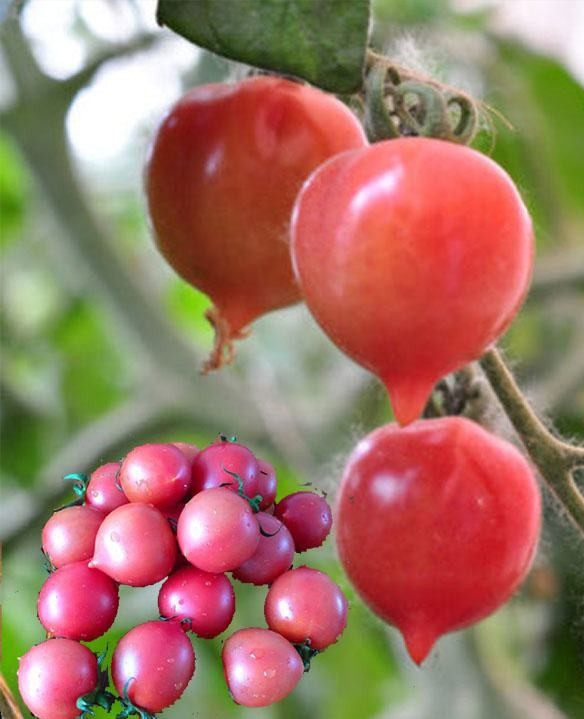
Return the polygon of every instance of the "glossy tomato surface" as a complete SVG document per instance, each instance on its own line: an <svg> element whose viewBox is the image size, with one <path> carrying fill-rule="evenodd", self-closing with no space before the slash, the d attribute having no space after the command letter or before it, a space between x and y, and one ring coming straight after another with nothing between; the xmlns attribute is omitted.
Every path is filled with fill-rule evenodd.
<svg viewBox="0 0 584 719"><path fill-rule="evenodd" d="M191 463L181 449L172 444L152 443L136 447L130 451L121 464L119 475L119 482L127 498L132 502L143 502L164 509L175 505L184 498L190 488L191 482Z"/></svg>
<svg viewBox="0 0 584 719"><path fill-rule="evenodd" d="M77 640L90 641L104 634L112 625L116 616L119 602L118 593L118 586L115 581L97 569L88 567L86 562L78 562L63 566L48 577L40 591L37 604L38 617L45 629L53 635Z"/></svg>
<svg viewBox="0 0 584 719"><path fill-rule="evenodd" d="M290 642L278 634L267 629L259 628L247 628L235 632L224 644L222 654L224 672L229 690L235 702L246 707L260 707L267 706L284 698L294 689L303 675L304 667L299 655Z"/></svg>
<svg viewBox="0 0 584 719"><path fill-rule="evenodd" d="M467 626L487 616L509 599L527 573L536 548L540 526L541 505L539 492L531 466L515 447L465 418L450 417L417 422L404 429L393 423L373 431L357 445L346 466L338 499L337 516L337 541L341 562L358 592L375 613L401 630L411 657L420 664L441 634Z"/></svg>
<svg viewBox="0 0 584 719"><path fill-rule="evenodd" d="M534 242L530 217L512 181L502 168L485 156L469 148L430 138L401 138L344 153L322 165L305 184L296 204L292 224L292 250L295 269L307 305L329 337L357 362L377 375L387 387L397 421L405 425L419 416L436 380L480 356L508 327L525 297L532 272Z"/></svg>
<svg viewBox="0 0 584 719"><path fill-rule="evenodd" d="M289 569L293 561L295 549L294 540L285 525L276 517L264 512L258 512L255 516L261 530L259 542L254 554L233 571L233 577L241 582L259 585L272 583L276 578Z"/></svg>
<svg viewBox="0 0 584 719"><path fill-rule="evenodd" d="M98 530L105 518L104 514L88 505L69 507L56 511L42 528L42 549L49 557L53 565L57 568L76 561L88 560L92 557Z"/></svg>
<svg viewBox="0 0 584 719"><path fill-rule="evenodd" d="M180 568L171 574L161 587L158 598L158 604L160 615L167 618L188 619L182 626L185 631L189 630L198 636L209 639L225 631L231 622L235 611L235 594L230 581L225 574L211 574L191 566Z"/></svg>
<svg viewBox="0 0 584 719"><path fill-rule="evenodd" d="M303 566L288 571L278 577L271 586L266 597L264 612L268 626L292 642L301 644L308 642L311 649L322 650L336 642L346 627L347 621L347 601L340 587L325 573L309 567Z"/></svg>
<svg viewBox="0 0 584 719"><path fill-rule="evenodd" d="M235 84L213 84L194 88L174 106L158 130L147 167L146 182L149 209L159 249L180 276L211 297L222 322L228 322L228 336L237 336L238 331L263 313L300 300L291 267L288 244L288 230L292 206L301 184L316 167L329 157L344 150L364 146L366 142L361 126L349 110L333 96L308 86L277 77L254 77Z"/></svg>
<svg viewBox="0 0 584 719"><path fill-rule="evenodd" d="M191 564L204 571L212 573L220 573L234 569L252 556L258 546L260 535L259 525L247 501L228 488L214 488L198 493L187 503L178 520L177 537L181 551Z"/></svg>
<svg viewBox="0 0 584 719"><path fill-rule="evenodd" d="M112 511L116 508L128 502L128 498L124 495L123 490L119 488L118 477L120 462L103 464L92 473L87 487L86 496L87 505L92 507L106 514Z"/></svg>
<svg viewBox="0 0 584 719"><path fill-rule="evenodd" d="M195 656L192 644L178 622L168 621L151 621L136 626L123 636L117 645L112 658L111 671L112 679L118 693L122 697L127 686L129 699L135 704L148 712L155 713L161 711L175 702L184 692L195 671Z"/></svg>
<svg viewBox="0 0 584 719"><path fill-rule="evenodd" d="M109 514L102 523L96 537L94 555L89 565L97 568L119 583L134 586L146 586L157 582L169 575L175 563L177 554L177 542L167 519L156 507L140 503L129 503L118 508Z"/></svg>
<svg viewBox="0 0 584 719"><path fill-rule="evenodd" d="M86 647L75 641L68 639L59 638L46 641L33 647L20 659L18 673L18 685L21 696L29 710L39 719L73 719L81 714L76 705L78 698L93 691L98 682L98 668L96 656Z"/></svg>
<svg viewBox="0 0 584 719"><path fill-rule="evenodd" d="M258 463L253 453L246 447L235 442L225 441L218 441L200 451L192 463L192 494L215 487L227 486L237 492L239 488L239 482L233 475L238 475L243 484L243 491L250 499L256 495L258 488L258 478L259 470Z"/></svg>
<svg viewBox="0 0 584 719"><path fill-rule="evenodd" d="M330 506L324 497L313 492L302 491L288 495L275 505L274 515L282 521L290 532L294 540L296 551L301 552L321 546L332 529L332 514Z"/></svg>

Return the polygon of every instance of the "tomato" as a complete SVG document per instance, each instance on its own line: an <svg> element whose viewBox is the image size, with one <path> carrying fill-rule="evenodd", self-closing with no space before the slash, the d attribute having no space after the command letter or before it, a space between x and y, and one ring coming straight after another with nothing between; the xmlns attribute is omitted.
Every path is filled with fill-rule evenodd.
<svg viewBox="0 0 584 719"><path fill-rule="evenodd" d="M134 586L146 586L157 582L169 575L175 563L177 552L177 545L175 537L167 520L159 510L152 506L139 503L129 503L118 508L109 514L102 523L96 537L94 555L89 566L97 568L119 583Z"/></svg>
<svg viewBox="0 0 584 719"><path fill-rule="evenodd" d="M115 648L111 665L111 673L113 682L119 695L123 697L126 687L128 696L132 703L144 710L153 713L158 712L171 705L182 695L195 671L195 654L190 641L178 622L168 621L150 621L136 626L123 636Z"/></svg>
<svg viewBox="0 0 584 719"><path fill-rule="evenodd" d="M256 514L256 518L262 531L257 548L253 555L233 571L233 577L244 583L251 583L256 585L269 584L284 572L289 569L292 563L295 549L293 538L288 530L278 518L266 513L260 512Z"/></svg>
<svg viewBox="0 0 584 719"><path fill-rule="evenodd" d="M247 628L236 632L226 640L222 652L222 658L225 677L230 692L235 702L246 707L260 707L267 706L284 698L294 689L302 677L304 669L299 655L292 645L280 635L267 629L259 628Z"/></svg>
<svg viewBox="0 0 584 719"><path fill-rule="evenodd" d="M57 568L70 563L90 559L93 555L96 536L105 515L90 506L72 506L56 511L42 528L42 549L49 557L52 564Z"/></svg>
<svg viewBox="0 0 584 719"><path fill-rule="evenodd" d="M158 598L158 605L161 617L184 619L191 619L182 625L184 630L190 630L198 636L210 639L225 631L231 622L235 611L235 595L229 579L223 574L212 574L188 565L173 572L161 587Z"/></svg>
<svg viewBox="0 0 584 719"><path fill-rule="evenodd" d="M246 447L238 443L226 441L220 441L201 450L192 463L192 494L215 487L226 486L235 491L240 490L238 481L232 474L236 474L242 480L244 493L251 498L257 494L259 469L257 460L251 451Z"/></svg>
<svg viewBox="0 0 584 719"><path fill-rule="evenodd" d="M297 552L302 552L308 549L321 546L331 531L332 523L332 515L330 507L325 498L313 492L302 491L290 494L277 503L274 512L275 516L284 523L294 539L295 547Z"/></svg>
<svg viewBox="0 0 584 719"><path fill-rule="evenodd" d="M127 503L128 499L118 485L118 475L120 463L115 462L105 464L97 468L91 475L86 492L86 504L106 514L112 511L119 506Z"/></svg>
<svg viewBox="0 0 584 719"><path fill-rule="evenodd" d="M176 447L181 450L191 465L194 459L200 451L198 447L192 443L178 442L171 443Z"/></svg>
<svg viewBox="0 0 584 719"><path fill-rule="evenodd" d="M344 153L322 165L307 181L296 202L292 224L292 250L295 270L307 306L332 340L359 364L376 374L387 388L397 420L404 426L419 416L437 379L479 357L507 329L526 295L532 270L534 242L530 217L512 181L504 171L488 157L466 147L430 138L401 138Z"/></svg>
<svg viewBox="0 0 584 719"><path fill-rule="evenodd" d="M337 520L337 539L340 558L348 575L361 597L379 617L400 628L413 661L421 663L441 634L467 626L491 614L512 595L528 571L536 548L540 526L541 504L538 488L530 465L515 447L466 419L457 416L416 422L403 430L393 423L373 431L357 445L346 466L338 499Z"/></svg>
<svg viewBox="0 0 584 719"><path fill-rule="evenodd" d="M220 367L224 350L228 360L232 341L242 336L244 327L264 313L300 300L291 267L288 246L288 228L292 206L300 186L314 168L336 153L367 144L361 126L349 110L334 97L317 89L281 78L264 76L251 78L236 84L214 84L193 88L172 109L158 130L146 170L146 187L150 214L160 252L180 275L211 298L215 307L207 314L217 330L216 349L206 368Z"/></svg>
<svg viewBox="0 0 584 719"><path fill-rule="evenodd" d="M61 567L48 577L39 594L37 606L39 620L47 631L54 635L76 640L91 641L104 634L112 625L116 617L119 601L117 584L108 576L95 568L89 568L87 562L77 562Z"/></svg>
<svg viewBox="0 0 584 719"><path fill-rule="evenodd" d="M264 511L273 505L277 492L277 480L274 468L270 463L264 460L257 459L258 469L258 481L257 492L262 498L259 508Z"/></svg>
<svg viewBox="0 0 584 719"><path fill-rule="evenodd" d="M212 573L220 573L234 569L252 556L258 546L260 535L259 526L247 501L228 488L212 488L196 494L186 505L179 518L177 530L177 538L181 551L191 564L204 571Z"/></svg>
<svg viewBox="0 0 584 719"><path fill-rule="evenodd" d="M31 648L19 661L18 678L19 691L26 706L39 719L73 719L81 713L76 704L78 698L93 691L98 684L98 668L96 656L86 647L70 639L57 638L43 642Z"/></svg>
<svg viewBox="0 0 584 719"><path fill-rule="evenodd" d="M311 649L322 650L336 642L344 630L347 622L347 601L342 591L334 581L325 573L308 567L303 566L286 572L276 579L268 591L265 602L265 617L269 627L292 642L300 644L308 642Z"/></svg>
<svg viewBox="0 0 584 719"><path fill-rule="evenodd" d="M146 444L137 447L130 451L121 464L119 475L119 481L125 494L131 502L144 502L160 508L165 508L175 505L184 498L190 488L191 480L191 465L184 453L178 448L171 444Z"/></svg>

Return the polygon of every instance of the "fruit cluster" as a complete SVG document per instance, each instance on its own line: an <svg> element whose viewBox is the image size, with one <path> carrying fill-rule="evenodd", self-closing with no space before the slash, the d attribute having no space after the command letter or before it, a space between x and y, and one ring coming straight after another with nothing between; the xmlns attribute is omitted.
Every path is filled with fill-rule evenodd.
<svg viewBox="0 0 584 719"><path fill-rule="evenodd" d="M235 613L235 594L227 572L240 582L269 586L265 602L266 628L239 629L223 643L222 660L228 689L236 703L251 707L266 706L285 697L296 686L312 657L337 641L347 622L347 602L341 590L325 573L305 566L291 568L295 553L321 546L331 530L331 510L324 496L306 490L293 493L276 503L277 482L273 467L238 442L223 437L200 451L192 444L145 444L131 450L121 463L103 464L89 476L71 474L78 500L54 513L42 529L42 548L51 572L38 596L38 616L49 638L22 656L18 673L19 690L28 708L40 719L69 719L97 704L109 709L117 699L123 706L120 717L135 712L144 718L173 704L183 693L195 670L195 655L188 633L210 640L228 629ZM84 644L106 634L117 616L119 584L142 587L164 580L158 595L159 619L135 626L116 644L111 663L111 677L117 696L107 689L108 677L99 660Z"/></svg>

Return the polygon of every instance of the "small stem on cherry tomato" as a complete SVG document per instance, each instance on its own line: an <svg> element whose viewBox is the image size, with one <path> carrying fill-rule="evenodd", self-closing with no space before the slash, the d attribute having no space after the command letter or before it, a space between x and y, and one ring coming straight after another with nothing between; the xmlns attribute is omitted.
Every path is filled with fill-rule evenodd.
<svg viewBox="0 0 584 719"><path fill-rule="evenodd" d="M372 141L377 141L385 139L391 139L399 137L399 133L391 117L386 100L386 79L390 70L389 66L379 63L373 66L367 75L365 83L365 91L366 97L364 123L367 136Z"/></svg>
<svg viewBox="0 0 584 719"><path fill-rule="evenodd" d="M63 507L61 508L84 505L86 492L89 481L88 475L81 473L71 473L63 476L64 481L73 481L73 490L77 498Z"/></svg>
<svg viewBox="0 0 584 719"><path fill-rule="evenodd" d="M252 498L247 496L244 491L243 480L238 474L231 471L223 467L224 471L236 479L238 483L238 494L244 499L248 502L253 512L256 513L260 511L260 505L264 498L260 495L256 495ZM233 483L226 483L219 486L231 486Z"/></svg>
<svg viewBox="0 0 584 719"><path fill-rule="evenodd" d="M548 486L565 509L575 526L584 534L584 500L574 480L573 473L575 469L584 466L584 447L571 445L554 436L538 417L525 398L498 350L494 348L485 353L480 360L480 364L504 410L523 443L528 453Z"/></svg>
<svg viewBox="0 0 584 719"><path fill-rule="evenodd" d="M395 90L394 96L395 110L402 126L402 134L449 139L451 135L447 105L443 95L434 87L413 81L408 81L400 84ZM407 102L407 97L415 96L417 101L415 105L409 106Z"/></svg>
<svg viewBox="0 0 584 719"><path fill-rule="evenodd" d="M43 567L49 575L56 571L56 567L52 562L48 553L41 548L41 552L43 555Z"/></svg>
<svg viewBox="0 0 584 719"><path fill-rule="evenodd" d="M108 683L108 672L105 660L107 653L107 648L97 656L98 672L98 683L94 691L79 697L76 703L77 708L81 710L81 719L86 719L96 714L91 707L98 706L109 712L117 698L107 689Z"/></svg>
<svg viewBox="0 0 584 719"><path fill-rule="evenodd" d="M117 715L117 719L125 719L133 714L137 714L142 719L156 719L155 715L150 713L134 704L128 695L128 691L130 683L135 680L135 677L130 677L126 682L123 692L123 697L118 699L124 708Z"/></svg>
<svg viewBox="0 0 584 719"><path fill-rule="evenodd" d="M319 650L312 649L310 639L306 639L304 643L294 643L293 645L296 650L300 656L303 663L305 673L309 671L311 666L311 661L316 655L320 653Z"/></svg>

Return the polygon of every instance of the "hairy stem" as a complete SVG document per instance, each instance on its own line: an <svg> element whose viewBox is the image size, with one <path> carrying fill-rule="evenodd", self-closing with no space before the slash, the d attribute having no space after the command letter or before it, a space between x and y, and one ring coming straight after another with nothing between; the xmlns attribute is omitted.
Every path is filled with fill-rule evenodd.
<svg viewBox="0 0 584 719"><path fill-rule="evenodd" d="M571 520L584 536L584 498L579 491L574 481L573 473L576 468L584 466L584 448L571 445L554 436L537 416L521 392L511 372L497 349L491 349L481 357L480 364L504 410L522 441L529 455L549 487L563 506Z"/></svg>

